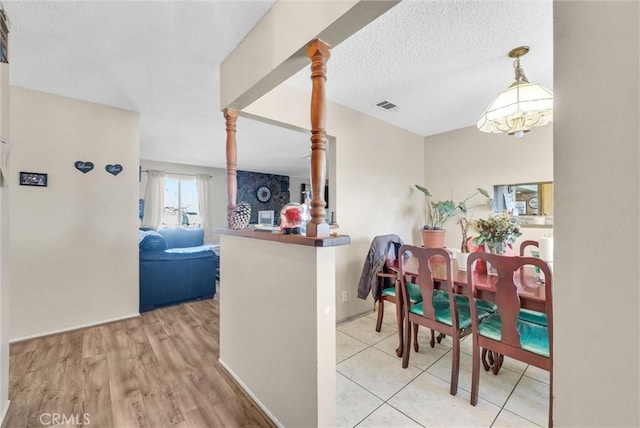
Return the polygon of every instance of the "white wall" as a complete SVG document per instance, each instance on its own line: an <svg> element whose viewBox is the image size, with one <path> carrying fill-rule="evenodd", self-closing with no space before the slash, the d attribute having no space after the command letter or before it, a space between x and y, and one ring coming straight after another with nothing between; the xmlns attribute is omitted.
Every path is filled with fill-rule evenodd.
<svg viewBox="0 0 640 428"><path fill-rule="evenodd" d="M9 331L8 327L9 313L9 269L9 192L6 184L0 188L0 425L4 416L4 411L8 409L9 365ZM9 142L9 112L10 106L9 65L5 63L0 63L0 140ZM6 169L8 149L7 144L0 143L0 163L3 175L9 173Z"/></svg>
<svg viewBox="0 0 640 428"><path fill-rule="evenodd" d="M154 161L141 159L140 163L143 170L153 169L167 172L169 177L171 173L178 174L187 174L195 176L197 174L204 174L211 175L213 180L209 192L209 200L214 202L212 209L213 228L225 227L226 223L226 183L227 177L224 169L206 167ZM147 174L143 171L141 181L139 187L139 198L143 200L147 181ZM209 237L205 237L207 242L219 242L219 235L214 233ZM190 178L180 175L176 175L175 178Z"/></svg>
<svg viewBox="0 0 640 428"><path fill-rule="evenodd" d="M337 320L340 321L372 309L373 305L371 297L365 301L357 298L357 285L370 244L374 236L397 232L406 242L420 243L418 228L422 221L421 198L410 191L410 187L424 179L424 138L329 101L327 112L327 133L335 138L335 171L329 172L331 185L335 192L336 221L340 226L339 232L351 236L352 244L336 249ZM302 128L310 128L309 111L310 93L305 93L284 85L280 85L244 110L251 114ZM343 291L348 291L348 301L342 304L340 297ZM332 66L329 60L328 69Z"/></svg>
<svg viewBox="0 0 640 428"><path fill-rule="evenodd" d="M493 186L503 184L553 181L553 124L534 129L519 139L508 135L480 133L475 126L432 136L425 137L425 178L422 184L430 190L434 201L452 199L457 203L473 192L479 187L485 189L493 198ZM446 223L446 247L459 248L461 241L461 233L455 218ZM536 239L541 236L553 236L553 229L529 228L522 228L523 235L516 244L525 239ZM489 209L480 207L472 211L473 218L486 218L490 213ZM483 197L479 197L474 201L482 201ZM473 231L468 235L473 236Z"/></svg>
<svg viewBox="0 0 640 428"><path fill-rule="evenodd" d="M639 120L640 8L638 2L576 2L554 1L554 92L556 101L554 115L555 252L554 315L555 421L557 426L594 427L640 427L640 336L638 332L640 305L639 269L640 253L640 139Z"/></svg>
<svg viewBox="0 0 640 428"><path fill-rule="evenodd" d="M138 223L139 117L138 113L20 88L11 87L11 147L10 192L10 258L11 270L10 287L9 336L13 340L135 315L139 306L137 229ZM48 173L49 186L43 188L17 185L19 171ZM85 175L74 168L75 161L91 161L96 165L94 170ZM117 163L125 168L117 177L107 173L104 165Z"/></svg>

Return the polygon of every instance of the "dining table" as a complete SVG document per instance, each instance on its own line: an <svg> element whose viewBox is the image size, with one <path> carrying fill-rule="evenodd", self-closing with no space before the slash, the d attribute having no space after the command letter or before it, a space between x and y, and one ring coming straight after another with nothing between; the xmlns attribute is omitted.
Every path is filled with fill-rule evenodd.
<svg viewBox="0 0 640 428"><path fill-rule="evenodd" d="M522 308L545 313L545 285L535 273L533 268L525 267L523 272L514 274L514 283L517 288ZM487 269L475 269L471 272L475 289L474 290L474 297L495 302L497 275L489 273ZM395 352L398 357L402 355L404 338L403 307L404 303L401 288L401 282L398 277L395 282L396 292L396 306L398 325L399 345ZM454 293L467 296L468 282L468 271L459 269L456 259L452 259ZM435 288L439 288L447 279L447 264L441 256L439 261L436 255L430 262ZM403 263L404 273L410 277L417 278L418 266L417 258L410 257ZM392 267L397 276L400 272L397 265Z"/></svg>

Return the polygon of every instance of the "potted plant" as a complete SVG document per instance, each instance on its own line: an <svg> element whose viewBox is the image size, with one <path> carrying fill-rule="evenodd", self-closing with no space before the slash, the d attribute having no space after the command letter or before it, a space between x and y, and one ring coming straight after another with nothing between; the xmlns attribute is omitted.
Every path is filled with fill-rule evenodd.
<svg viewBox="0 0 640 428"><path fill-rule="evenodd" d="M454 255L457 261L458 269L462 271L466 271L467 263L467 259L470 253L470 249L469 247L470 243L470 239L468 235L470 228L474 223L469 215L469 210L461 212L460 218L458 219L458 223L461 229L461 242L460 251L454 251ZM489 199L487 204L491 205L493 200Z"/></svg>
<svg viewBox="0 0 640 428"><path fill-rule="evenodd" d="M476 191L468 195L463 201L456 203L452 200L446 200L433 202L431 193L424 187L416 184L415 187L424 194L426 199L425 218L425 224L422 229L423 243L424 247L444 247L444 224L449 220L457 215L462 214L468 224L470 220L465 216L468 212L467 202L476 196L481 195L488 199L486 203L491 203L490 195L484 190L478 187ZM463 240L462 247L466 247L466 234L470 225L467 224L465 229L465 223L460 223L463 231ZM483 205L482 203L475 206Z"/></svg>

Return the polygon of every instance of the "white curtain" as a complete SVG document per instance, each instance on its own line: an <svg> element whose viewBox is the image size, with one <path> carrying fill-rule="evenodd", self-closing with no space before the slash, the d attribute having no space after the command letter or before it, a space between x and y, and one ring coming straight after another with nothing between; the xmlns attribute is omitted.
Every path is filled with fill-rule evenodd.
<svg viewBox="0 0 640 428"><path fill-rule="evenodd" d="M210 204L211 203L209 193L212 183L212 176L199 174L196 176L196 180L199 208L199 214L202 227L204 231L205 241L213 235L213 227L212 210Z"/></svg>
<svg viewBox="0 0 640 428"><path fill-rule="evenodd" d="M147 170L147 180L144 199L144 215L142 221L141 227L158 228L161 224L164 207L165 179L165 172L156 170Z"/></svg>

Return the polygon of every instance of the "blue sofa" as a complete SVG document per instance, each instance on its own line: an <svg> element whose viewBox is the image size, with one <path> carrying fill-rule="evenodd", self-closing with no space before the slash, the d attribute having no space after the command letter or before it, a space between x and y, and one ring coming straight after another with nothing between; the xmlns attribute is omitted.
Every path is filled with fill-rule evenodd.
<svg viewBox="0 0 640 428"><path fill-rule="evenodd" d="M216 291L216 275L219 263L219 257L208 245L204 245L204 234L202 228L187 229L179 228L154 230L146 229L139 231L139 243L140 313L148 311L160 306L193 300L212 298Z"/></svg>

